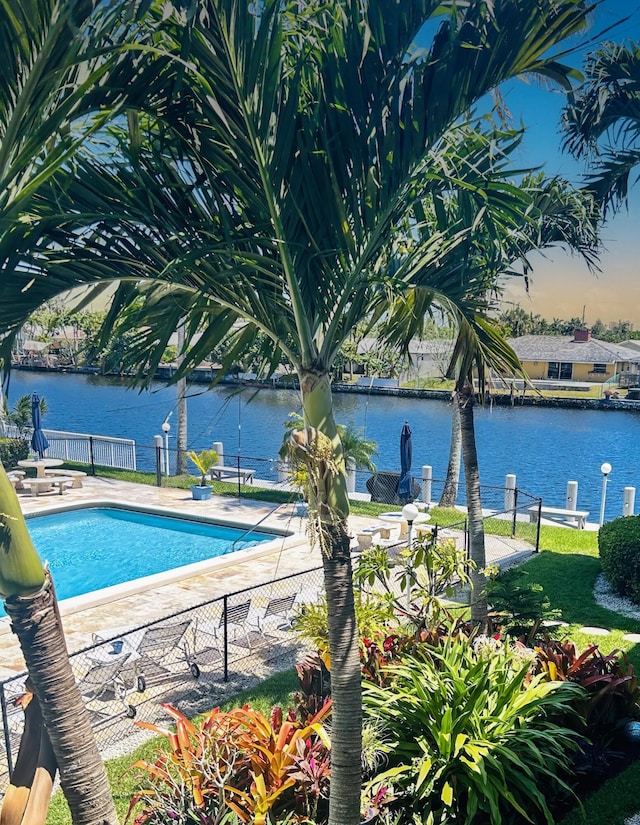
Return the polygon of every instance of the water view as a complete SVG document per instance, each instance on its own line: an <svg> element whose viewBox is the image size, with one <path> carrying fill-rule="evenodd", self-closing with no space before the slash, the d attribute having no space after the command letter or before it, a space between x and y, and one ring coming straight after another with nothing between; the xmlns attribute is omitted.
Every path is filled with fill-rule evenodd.
<svg viewBox="0 0 640 825"><path fill-rule="evenodd" d="M516 473L519 488L543 497L548 505L564 506L567 480L579 481L578 508L591 510L590 522L598 519L602 481L600 466L605 460L612 465L607 498L607 519L622 513L622 491L625 486L640 487L640 412L573 410L528 407L477 409L476 426L482 484L503 486L506 473ZM167 415L175 408L176 389L157 384L141 394L117 379L92 376L15 371L11 376L9 405L20 395L35 390L47 400L48 410L43 423L46 428L131 438L136 440L139 469L153 468L153 441ZM213 441L223 441L227 458L234 456L275 459L282 439L283 423L290 411L300 411L299 395L294 391L221 387L208 391L204 385L190 387L188 407L189 446L196 450L210 446ZM374 459L379 469L398 470L399 431L406 419L413 430L413 467L417 477L423 464L432 465L434 479L444 479L448 458L451 413L449 404L443 401L360 395L335 394L336 419L343 424L352 423L378 444L378 456ZM170 446L175 446L176 414L171 415ZM640 490L635 508L640 510Z"/></svg>

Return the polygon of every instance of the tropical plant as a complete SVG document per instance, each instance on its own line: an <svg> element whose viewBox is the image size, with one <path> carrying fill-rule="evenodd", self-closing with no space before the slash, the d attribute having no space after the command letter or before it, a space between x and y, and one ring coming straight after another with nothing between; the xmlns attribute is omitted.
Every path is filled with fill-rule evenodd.
<svg viewBox="0 0 640 825"><path fill-rule="evenodd" d="M143 102L146 114L141 123L131 116L126 134L115 129L106 145L75 160L71 175L37 205L44 217L65 210L66 222L56 244L39 250L28 271L2 274L0 317L3 362L7 365L11 340L30 310L72 285L123 279L106 323L108 332L120 322L139 333L127 356L139 381L149 381L173 331L185 317L189 341L199 331L174 379L183 376L240 321L227 357L231 360L262 332L272 339L271 365L274 369L283 353L299 376L308 450L316 467L311 498L321 539L328 602L334 702L331 825L356 825L360 811L360 680L351 579L344 460L331 404L330 375L339 349L359 321L384 313L391 295L422 287L433 299L445 295L468 313L469 285L451 253L471 229L457 222L422 236L412 234L423 225L424 205L434 194L460 184L476 194L496 226L513 226L529 208L511 187L494 186L467 156L455 155L456 138L443 139L472 106L506 78L533 73L569 88L573 74L560 57L563 39L582 31L590 6L582 0L483 0L451 5L422 0L393 4L380 0L358 5L339 0L290 6L271 0L257 6L245 0L202 0L186 9L148 2L147 28L137 27L136 44L154 46L137 56L129 80L118 76L117 88L130 91L130 109ZM415 51L416 37L427 29L435 33L430 49ZM161 84L168 93L159 106L150 90ZM167 59L164 49L180 59Z"/></svg>
<svg viewBox="0 0 640 825"><path fill-rule="evenodd" d="M609 741L619 733L621 723L640 717L640 688L633 668L622 651L613 651L605 656L596 645L590 645L580 654L574 643L568 640L560 641L552 640L538 643L535 648L534 672L542 673L547 680L573 682L585 689L573 704L578 715L573 717L574 727L577 720L579 725L576 729L585 734L594 742Z"/></svg>
<svg viewBox="0 0 640 825"><path fill-rule="evenodd" d="M640 604L640 516L628 516L615 519L602 525L598 534L598 548L604 576L617 593L628 598L634 602Z"/></svg>
<svg viewBox="0 0 640 825"><path fill-rule="evenodd" d="M314 603L302 605L292 616L292 628L303 639L310 642L319 653L326 666L332 670L329 630L329 615L328 604L326 598ZM393 611L387 600L376 594L366 594L357 589L354 596L354 605L361 648L363 638L387 635L389 623L394 621Z"/></svg>
<svg viewBox="0 0 640 825"><path fill-rule="evenodd" d="M5 418L7 422L14 425L18 431L19 438L24 439L32 427L32 407L31 394L28 393L21 396L15 401L12 409L7 409L5 400ZM47 411L47 405L46 400L43 396L39 401L41 415L45 415Z"/></svg>
<svg viewBox="0 0 640 825"><path fill-rule="evenodd" d="M285 719L280 708L274 708L270 719L247 706L223 712L216 708L194 724L170 704L162 706L176 726L175 733L150 723L138 722L139 726L168 737L169 753L161 752L155 762L137 761L131 768L143 770L148 781L131 799L130 813L136 810L135 824L176 822L215 825L236 821L258 825L274 825L292 816L297 821L305 821L321 812L328 795L329 769L329 738L322 725L332 710L328 702L312 717L303 722L296 721L290 713Z"/></svg>
<svg viewBox="0 0 640 825"><path fill-rule="evenodd" d="M351 424L337 424L337 429L342 447L344 460L347 467L351 466L357 469L367 469L374 473L375 467L371 457L377 453L377 446L375 442L363 438L359 430ZM283 440L279 450L279 456L281 460L286 461L289 468L289 480L291 484L300 490L306 500L308 479L303 463L294 459L295 445L291 438L292 434L304 427L304 418L298 413L290 412L285 422Z"/></svg>
<svg viewBox="0 0 640 825"><path fill-rule="evenodd" d="M448 600L460 593L460 588L469 584L470 576L474 563L468 559L464 548L459 547L453 539L440 539L436 530L413 542L411 550L400 551L391 558L387 549L378 546L367 549L360 555L354 573L354 578L361 588L375 588L370 596L380 599L379 592L387 605L390 614L399 616L416 630L435 627L445 618L451 618L450 612L453 607ZM362 633L368 636L372 633Z"/></svg>
<svg viewBox="0 0 640 825"><path fill-rule="evenodd" d="M528 643L535 641L544 620L556 620L561 615L560 611L551 609L551 603L542 586L528 581L529 572L518 566L502 571L495 567L487 569L487 581L486 592L490 609L489 616L492 628Z"/></svg>
<svg viewBox="0 0 640 825"><path fill-rule="evenodd" d="M390 788L396 798L395 807L404 811L402 822L462 823L469 824L485 820L495 825L513 821L517 816L532 823L536 816L550 824L554 821L549 808L554 792L571 793L563 778L570 769L571 753L577 749L577 734L553 719L570 715L572 702L582 689L573 684L545 682L540 676L527 680L530 659L504 645L486 645L460 638L446 641L443 647L404 658L401 664L390 667L391 683L383 688L366 684L364 696L366 712L385 724L384 748L389 765L371 781L371 789Z"/></svg>
<svg viewBox="0 0 640 825"><path fill-rule="evenodd" d="M563 115L563 123L566 133L566 147L577 157L585 156L592 160L593 168L587 177L587 185L596 195L606 210L609 206L618 207L626 202L631 175L640 163L640 118L638 107L640 100L640 44L636 42L620 44L609 42L601 45L587 56L584 67L585 81L571 96Z"/></svg>
<svg viewBox="0 0 640 825"><path fill-rule="evenodd" d="M192 451L187 452L188 459L193 463L201 475L200 486L206 486L206 476L214 466L215 467L219 460L219 454L214 449L200 451L199 453Z"/></svg>

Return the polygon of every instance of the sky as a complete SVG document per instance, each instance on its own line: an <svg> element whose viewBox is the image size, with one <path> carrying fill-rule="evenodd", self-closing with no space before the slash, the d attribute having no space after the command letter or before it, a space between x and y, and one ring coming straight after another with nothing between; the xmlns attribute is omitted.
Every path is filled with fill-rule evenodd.
<svg viewBox="0 0 640 825"><path fill-rule="evenodd" d="M640 258L640 182L629 198L628 207L614 215L602 229L602 238L605 248L601 258L599 273L591 273L580 260L561 250L554 250L532 257L533 268L528 295L521 279L513 279L505 286L503 309L509 309L515 304L532 313L539 314L548 319L579 317L591 325L598 319L606 323L622 320L630 321L636 329L640 329L640 282L638 262ZM520 79L503 88L503 94L516 126L521 120L526 129L518 161L528 166L541 166L548 175L559 174L578 184L584 167L562 151L562 140L559 125L564 98L561 92L543 88ZM606 34L604 38L618 42L625 40L640 40L640 0L604 0L595 14L588 37L592 39L609 26L627 17L631 19ZM570 63L579 67L588 48L582 47Z"/></svg>

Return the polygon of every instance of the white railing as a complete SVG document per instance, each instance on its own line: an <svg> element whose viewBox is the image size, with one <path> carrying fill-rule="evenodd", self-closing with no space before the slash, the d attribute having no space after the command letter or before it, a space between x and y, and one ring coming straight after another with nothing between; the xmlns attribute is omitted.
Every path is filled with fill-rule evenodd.
<svg viewBox="0 0 640 825"><path fill-rule="evenodd" d="M136 449L134 440L103 436L44 429L43 431L49 443L49 447L46 452L46 457L87 464L93 463L99 465L132 470L136 470ZM5 424L3 430L7 437L21 437L16 426Z"/></svg>

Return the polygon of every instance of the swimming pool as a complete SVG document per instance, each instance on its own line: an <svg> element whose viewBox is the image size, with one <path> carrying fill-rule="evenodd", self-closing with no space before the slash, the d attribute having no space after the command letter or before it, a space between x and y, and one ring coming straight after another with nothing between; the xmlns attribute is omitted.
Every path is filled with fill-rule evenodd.
<svg viewBox="0 0 640 825"><path fill-rule="evenodd" d="M59 601L133 582L144 581L145 589L159 580L158 574L169 574L159 578L164 583L207 571L202 564L239 551L266 545L279 536L275 533L262 531L258 528L238 528L208 521L201 521L113 506L75 509L27 518L28 529L41 559L49 563ZM136 592L127 587L127 593Z"/></svg>

